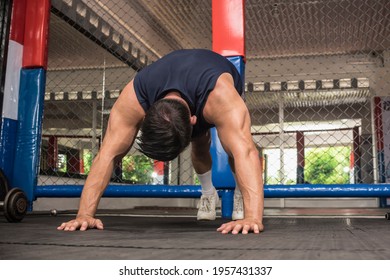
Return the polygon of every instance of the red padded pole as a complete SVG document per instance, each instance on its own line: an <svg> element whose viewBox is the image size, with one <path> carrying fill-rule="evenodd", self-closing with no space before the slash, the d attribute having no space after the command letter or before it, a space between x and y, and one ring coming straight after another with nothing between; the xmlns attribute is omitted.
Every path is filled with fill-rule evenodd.
<svg viewBox="0 0 390 280"><path fill-rule="evenodd" d="M25 25L24 44L23 61L22 68L41 68L47 69L47 50L48 34L50 14L50 0L29 0L26 2Z"/></svg>
<svg viewBox="0 0 390 280"><path fill-rule="evenodd" d="M12 17L10 33L10 39L22 45L23 45L24 41L25 25L26 0L18 0L13 2Z"/></svg>
<svg viewBox="0 0 390 280"><path fill-rule="evenodd" d="M245 0L212 0L212 47L214 51L224 56L241 56L245 58Z"/></svg>

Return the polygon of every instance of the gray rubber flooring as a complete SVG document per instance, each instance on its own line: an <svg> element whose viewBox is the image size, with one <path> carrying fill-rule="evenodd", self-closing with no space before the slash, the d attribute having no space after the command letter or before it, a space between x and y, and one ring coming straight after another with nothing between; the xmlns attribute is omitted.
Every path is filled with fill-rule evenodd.
<svg viewBox="0 0 390 280"><path fill-rule="evenodd" d="M215 231L224 220L219 218L215 221L196 221L195 217L157 216L143 216L106 214L100 217L105 225L105 230L89 230L85 232L69 232L57 231L56 228L61 222L69 220L71 216L65 215L51 216L47 214L28 214L21 223L7 223L4 217L0 217L0 260L33 260L92 259L113 260L122 259L155 260L192 259L196 260L251 259L284 260L289 259L300 260L339 259L390 260L390 221L377 216L357 217L340 217L268 216L264 219L265 231L259 235L223 235Z"/></svg>

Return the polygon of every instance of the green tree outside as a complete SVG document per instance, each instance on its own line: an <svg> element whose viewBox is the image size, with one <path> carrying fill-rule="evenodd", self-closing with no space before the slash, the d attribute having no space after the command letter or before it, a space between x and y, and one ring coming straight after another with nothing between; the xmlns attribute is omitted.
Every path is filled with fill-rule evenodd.
<svg viewBox="0 0 390 280"><path fill-rule="evenodd" d="M154 170L153 164L153 160L143 155L126 155L122 160L122 179L125 181L129 181L133 183L140 184L148 184L152 183L153 177L152 179L152 174ZM84 168L84 173L89 174L93 159L93 156L90 150L84 150L83 156Z"/></svg>
<svg viewBox="0 0 390 280"><path fill-rule="evenodd" d="M345 168L350 166L349 160L350 156L351 148L347 146L341 146L339 147L334 147L320 148L308 149L307 154L305 158L305 181L306 181L312 184L345 184L349 183L349 172L345 172Z"/></svg>
<svg viewBox="0 0 390 280"><path fill-rule="evenodd" d="M84 150L83 153L83 160L84 170L84 174L89 174L93 159L93 158L92 154L90 150Z"/></svg>
<svg viewBox="0 0 390 280"><path fill-rule="evenodd" d="M143 155L126 155L122 160L122 172L123 180L129 181L133 182L137 184L148 184L152 183L153 179L152 174L154 171L153 160Z"/></svg>

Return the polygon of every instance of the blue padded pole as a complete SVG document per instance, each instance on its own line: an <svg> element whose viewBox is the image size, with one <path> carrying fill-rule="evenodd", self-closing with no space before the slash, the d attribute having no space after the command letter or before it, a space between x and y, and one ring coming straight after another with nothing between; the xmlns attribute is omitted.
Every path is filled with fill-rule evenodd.
<svg viewBox="0 0 390 280"><path fill-rule="evenodd" d="M19 97L18 118L19 121L18 126L16 144L16 148L13 171L13 187L18 187L24 191L29 202L29 210L32 210L32 201L35 199L34 194L34 188L37 184L37 180L39 164L41 134L44 99L46 76L46 71L42 68L36 69L22 69L21 74L20 93Z"/></svg>
<svg viewBox="0 0 390 280"><path fill-rule="evenodd" d="M231 219L233 210L234 198L234 192L232 189L228 189L222 190L220 188L219 192L221 197L222 202L221 207L221 214L222 218L224 218Z"/></svg>
<svg viewBox="0 0 390 280"><path fill-rule="evenodd" d="M18 121L13 119L4 117L2 120L0 131L0 169L2 169L8 180L10 185L13 185L12 179L13 167L15 147L17 130Z"/></svg>

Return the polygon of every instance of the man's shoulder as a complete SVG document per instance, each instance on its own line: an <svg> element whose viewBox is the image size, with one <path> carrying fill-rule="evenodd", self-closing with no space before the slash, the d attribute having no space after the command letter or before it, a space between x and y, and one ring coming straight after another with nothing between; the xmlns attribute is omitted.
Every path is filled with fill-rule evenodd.
<svg viewBox="0 0 390 280"><path fill-rule="evenodd" d="M211 93L209 98L217 99L223 101L228 100L233 97L237 95L239 96L239 94L234 86L234 81L232 75L229 73L224 73L219 76L219 77L216 82L215 86Z"/></svg>

